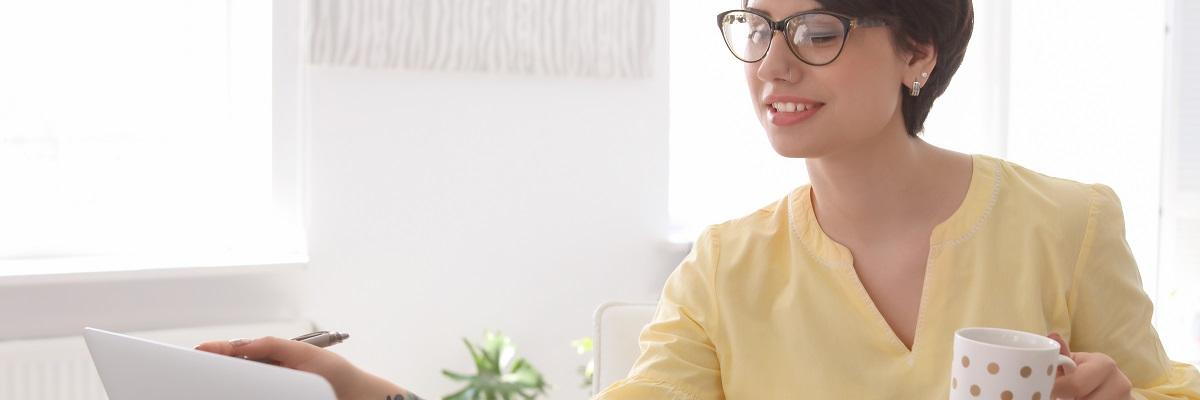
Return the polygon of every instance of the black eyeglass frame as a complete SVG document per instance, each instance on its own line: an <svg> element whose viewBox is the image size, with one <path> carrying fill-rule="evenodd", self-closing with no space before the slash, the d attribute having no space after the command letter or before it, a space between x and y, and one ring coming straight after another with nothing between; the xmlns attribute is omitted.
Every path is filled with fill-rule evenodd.
<svg viewBox="0 0 1200 400"><path fill-rule="evenodd" d="M851 31L860 27L869 27L886 26L887 22L881 19L852 17L832 12L821 10L806 11L788 16L782 20L776 21L761 12L749 9L736 9L723 12L717 15L717 25L726 47L735 58L746 63L754 63L763 60L769 52L773 43L776 32L782 32L786 35L788 23L797 18L816 14L827 15L838 19L842 24L844 29L842 40L837 53L830 61L823 63L813 63L800 56L789 40L788 50L798 59L806 64L813 66L824 66L832 63L838 59L844 50L846 42L849 40ZM752 60L745 60L738 56L725 38L723 23L725 17L733 13L746 13L755 15L767 21L772 30L766 49L759 58Z"/></svg>

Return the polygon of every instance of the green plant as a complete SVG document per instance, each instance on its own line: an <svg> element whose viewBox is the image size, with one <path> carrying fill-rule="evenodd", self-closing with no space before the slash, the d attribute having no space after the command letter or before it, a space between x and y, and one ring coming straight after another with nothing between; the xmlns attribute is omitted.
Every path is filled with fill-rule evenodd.
<svg viewBox="0 0 1200 400"><path fill-rule="evenodd" d="M524 359L516 357L516 350L509 338L500 333L488 331L482 345L475 345L463 337L464 343L470 352L476 368L476 375L469 375L443 370L445 376L455 381L466 382L467 386L457 392L443 398L443 400L506 400L519 399L532 400L544 394L548 386L540 372Z"/></svg>
<svg viewBox="0 0 1200 400"><path fill-rule="evenodd" d="M591 386L593 382L594 368L594 358L589 357L587 364L579 367L577 371L583 378L581 386L582 387L586 388ZM593 349L593 341L591 337L584 337L572 341L571 344L576 350L578 354L582 355L591 353Z"/></svg>

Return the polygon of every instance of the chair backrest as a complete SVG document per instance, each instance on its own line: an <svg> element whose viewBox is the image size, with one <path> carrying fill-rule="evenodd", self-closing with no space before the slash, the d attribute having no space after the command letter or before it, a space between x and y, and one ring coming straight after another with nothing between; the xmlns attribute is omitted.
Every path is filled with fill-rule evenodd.
<svg viewBox="0 0 1200 400"><path fill-rule="evenodd" d="M644 327L652 321L656 308L656 303L648 302L610 302L599 306L594 315L594 369L592 395L596 394L627 375L640 353L639 336Z"/></svg>

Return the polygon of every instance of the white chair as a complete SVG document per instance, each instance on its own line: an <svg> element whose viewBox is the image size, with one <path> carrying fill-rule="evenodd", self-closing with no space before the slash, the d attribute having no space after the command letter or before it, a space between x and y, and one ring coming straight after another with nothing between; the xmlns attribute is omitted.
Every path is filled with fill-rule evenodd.
<svg viewBox="0 0 1200 400"><path fill-rule="evenodd" d="M610 302L601 305L594 313L594 368L592 394L594 396L613 383L626 377L640 353L639 336L644 327L652 321L656 308L656 303L648 302Z"/></svg>

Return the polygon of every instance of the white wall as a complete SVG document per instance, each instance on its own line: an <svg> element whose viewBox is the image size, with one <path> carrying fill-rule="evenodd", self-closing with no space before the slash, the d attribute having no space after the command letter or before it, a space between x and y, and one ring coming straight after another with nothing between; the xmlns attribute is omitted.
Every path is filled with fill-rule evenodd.
<svg viewBox="0 0 1200 400"><path fill-rule="evenodd" d="M665 24L658 31L654 77L644 80L595 80L316 68L308 72L310 123L309 251L314 295L308 309L323 328L349 331L354 339L335 349L365 368L398 382L427 398L439 398L458 387L440 375L441 368L474 371L460 337L480 340L485 329L496 328L513 337L519 352L540 369L554 386L550 399L585 398L575 369L587 361L568 345L574 338L590 335L592 310L604 300L655 300L665 277L683 256L667 244L667 95ZM658 18L666 20L665 1Z"/></svg>

